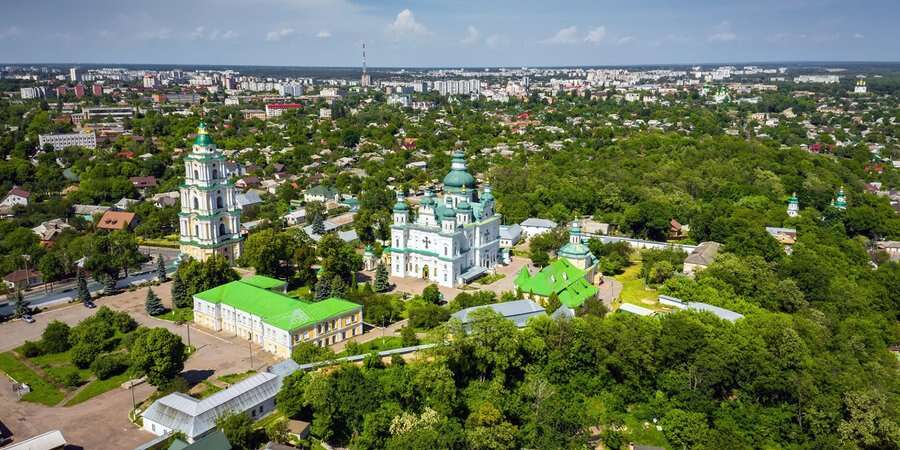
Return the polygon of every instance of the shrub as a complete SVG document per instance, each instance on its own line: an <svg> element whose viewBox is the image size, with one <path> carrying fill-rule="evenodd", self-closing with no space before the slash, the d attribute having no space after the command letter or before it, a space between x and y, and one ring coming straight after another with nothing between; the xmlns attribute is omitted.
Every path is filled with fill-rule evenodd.
<svg viewBox="0 0 900 450"><path fill-rule="evenodd" d="M90 367L92 372L101 380L110 378L123 372L128 368L130 361L125 353L116 353L114 354L103 354L96 357Z"/></svg>
<svg viewBox="0 0 900 450"><path fill-rule="evenodd" d="M41 346L36 342L26 340L19 350L24 357L30 358L40 356L44 352Z"/></svg>
<svg viewBox="0 0 900 450"><path fill-rule="evenodd" d="M76 368L68 367L54 369L53 371L48 371L48 375L54 383L63 385L69 388L73 388L79 386L82 381L80 374Z"/></svg>
<svg viewBox="0 0 900 450"><path fill-rule="evenodd" d="M124 312L116 312L112 319L113 326L121 333L128 333L137 328L138 324L131 316Z"/></svg>
<svg viewBox="0 0 900 450"><path fill-rule="evenodd" d="M84 369L88 368L102 351L101 347L102 343L93 344L89 343L80 343L71 348L71 358L73 363L79 368Z"/></svg>
<svg viewBox="0 0 900 450"><path fill-rule="evenodd" d="M430 304L412 307L409 309L409 324L416 328L432 328L448 320L450 316L450 312L446 309L436 305Z"/></svg>
<svg viewBox="0 0 900 450"><path fill-rule="evenodd" d="M62 322L54 320L48 324L42 334L42 347L45 352L50 353L61 353L66 351L71 347L70 342L70 327L66 324Z"/></svg>

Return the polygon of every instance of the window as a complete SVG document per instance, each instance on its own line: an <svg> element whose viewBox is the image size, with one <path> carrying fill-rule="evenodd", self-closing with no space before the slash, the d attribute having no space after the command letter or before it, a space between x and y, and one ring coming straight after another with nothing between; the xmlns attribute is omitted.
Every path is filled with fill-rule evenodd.
<svg viewBox="0 0 900 450"><path fill-rule="evenodd" d="M195 237L199 238L200 233L199 230L199 226L197 223L195 226Z"/></svg>
<svg viewBox="0 0 900 450"><path fill-rule="evenodd" d="M220 223L219 226L219 236L222 236L226 234L226 227L224 223Z"/></svg>
<svg viewBox="0 0 900 450"><path fill-rule="evenodd" d="M212 171L212 177L213 179L217 179L218 177L218 171L215 167Z"/></svg>
<svg viewBox="0 0 900 450"><path fill-rule="evenodd" d="M194 169L193 173L193 177L195 180L199 179L199 171L195 169Z"/></svg>
<svg viewBox="0 0 900 450"><path fill-rule="evenodd" d="M223 201L221 196L218 196L216 201L216 205L219 209L223 208Z"/></svg>

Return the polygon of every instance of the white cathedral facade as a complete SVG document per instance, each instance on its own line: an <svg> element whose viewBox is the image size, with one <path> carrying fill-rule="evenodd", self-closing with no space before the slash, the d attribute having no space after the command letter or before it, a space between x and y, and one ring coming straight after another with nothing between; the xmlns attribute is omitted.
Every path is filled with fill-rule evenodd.
<svg viewBox="0 0 900 450"><path fill-rule="evenodd" d="M456 151L453 155L451 170L444 179L444 195L438 198L429 190L421 202L414 221L410 221L410 210L403 197L398 195L398 200L393 209L393 223L391 227L390 272L392 276L424 279L442 286L453 287L466 283L494 269L500 258L499 236L500 215L494 212L494 200L489 187L479 192L474 178L467 170L464 154Z"/></svg>
<svg viewBox="0 0 900 450"><path fill-rule="evenodd" d="M233 185L227 178L224 157L217 149L207 132L205 124L201 122L193 145L192 152L185 157L185 183L180 187L181 211L179 215L180 229L180 253L202 261L216 253L232 263L241 255L240 213L235 200L235 190Z"/></svg>

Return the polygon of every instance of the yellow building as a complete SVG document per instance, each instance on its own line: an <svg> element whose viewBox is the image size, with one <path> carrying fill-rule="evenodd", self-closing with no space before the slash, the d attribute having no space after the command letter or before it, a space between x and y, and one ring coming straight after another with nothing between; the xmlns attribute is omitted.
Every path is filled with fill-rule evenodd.
<svg viewBox="0 0 900 450"><path fill-rule="evenodd" d="M320 346L332 345L362 333L362 305L338 298L332 298L310 303L283 295L285 283L279 280L262 276L255 276L228 283L194 295L194 321L197 325L215 331L223 331L252 341L269 352L283 358L290 357L293 347L300 342L311 342Z"/></svg>

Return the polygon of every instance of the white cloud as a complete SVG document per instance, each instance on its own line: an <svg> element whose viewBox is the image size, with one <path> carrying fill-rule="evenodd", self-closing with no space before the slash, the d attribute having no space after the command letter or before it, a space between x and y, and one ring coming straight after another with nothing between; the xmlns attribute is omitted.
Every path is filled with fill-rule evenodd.
<svg viewBox="0 0 900 450"><path fill-rule="evenodd" d="M474 26L470 25L466 28L465 37L460 42L465 45L470 45L475 44L479 40L480 34L478 30Z"/></svg>
<svg viewBox="0 0 900 450"><path fill-rule="evenodd" d="M577 31L577 26L571 26L559 30L555 35L542 41L542 43L553 44L573 44L578 42Z"/></svg>
<svg viewBox="0 0 900 450"><path fill-rule="evenodd" d="M623 45L631 43L635 41L635 38L632 36L625 36L621 37L616 40L616 44L621 45Z"/></svg>
<svg viewBox="0 0 900 450"><path fill-rule="evenodd" d="M172 38L173 36L172 30L167 28L163 28L155 30L149 30L138 33L137 38L145 40L166 40Z"/></svg>
<svg viewBox="0 0 900 450"><path fill-rule="evenodd" d="M295 30L289 27L285 27L277 30L269 31L266 35L265 41L275 42L280 41L294 34Z"/></svg>
<svg viewBox="0 0 900 450"><path fill-rule="evenodd" d="M5 29L0 30L0 39L5 39L14 37L20 35L21 31L18 27L14 26L10 26Z"/></svg>
<svg viewBox="0 0 900 450"><path fill-rule="evenodd" d="M317 38L322 39L326 39L331 37L332 36L330 32L326 30L320 30L316 35Z"/></svg>
<svg viewBox="0 0 900 450"><path fill-rule="evenodd" d="M212 41L232 39L237 37L239 35L232 30L221 31L217 30L207 31L204 26L198 26L187 36L193 40L208 40Z"/></svg>
<svg viewBox="0 0 900 450"><path fill-rule="evenodd" d="M856 39L862 39L866 37L863 34L859 33L855 33L854 35L853 33L853 38Z"/></svg>
<svg viewBox="0 0 900 450"><path fill-rule="evenodd" d="M497 34L493 34L489 36L485 39L486 45L491 48L496 48L504 46L508 44L508 39L503 35Z"/></svg>
<svg viewBox="0 0 900 450"><path fill-rule="evenodd" d="M392 23L388 27L388 32L396 41L404 38L417 36L421 37L431 35L431 32L422 24L416 20L411 10L405 9L400 12Z"/></svg>
<svg viewBox="0 0 900 450"><path fill-rule="evenodd" d="M714 42L726 42L733 41L737 39L737 35L732 31L731 26L729 21L723 21L713 29L713 33L707 37L708 40Z"/></svg>
<svg viewBox="0 0 900 450"><path fill-rule="evenodd" d="M599 26L589 31L584 40L584 41L589 43L596 44L600 43L606 36L606 30L604 26Z"/></svg>

